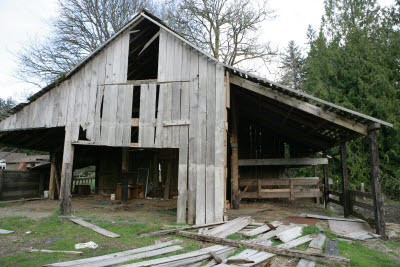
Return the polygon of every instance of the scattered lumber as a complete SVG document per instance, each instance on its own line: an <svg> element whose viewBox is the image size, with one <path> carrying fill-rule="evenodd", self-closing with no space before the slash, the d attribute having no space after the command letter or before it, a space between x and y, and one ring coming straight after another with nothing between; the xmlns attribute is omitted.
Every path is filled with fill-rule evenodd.
<svg viewBox="0 0 400 267"><path fill-rule="evenodd" d="M226 264L245 264L245 266L252 266L257 265L265 261L274 256L276 255L274 254L273 254L265 252L260 252L256 250L251 249L247 249L242 252L236 255L231 257L226 260Z"/></svg>
<svg viewBox="0 0 400 267"><path fill-rule="evenodd" d="M326 238L327 237L323 234L318 234L318 236L314 239L311 242L307 250L307 251L312 252L314 252L318 253L322 252L322 248L325 242ZM301 259L298 263L296 267L315 267L316 263L314 261L310 261L305 259Z"/></svg>
<svg viewBox="0 0 400 267"><path fill-rule="evenodd" d="M84 221L80 219L69 219L75 223L87 228L89 228L96 232L108 237L113 238L117 238L121 236L117 234L116 234L102 228Z"/></svg>
<svg viewBox="0 0 400 267"><path fill-rule="evenodd" d="M9 234L15 232L13 231L1 229L0 230L0 234Z"/></svg>
<svg viewBox="0 0 400 267"><path fill-rule="evenodd" d="M268 231L271 229L268 225L262 225L262 226L255 228L254 229L249 231L243 232L243 235L248 237L255 236Z"/></svg>
<svg viewBox="0 0 400 267"><path fill-rule="evenodd" d="M224 238L230 235L239 231L254 221L251 217L239 217L222 225L218 226L207 231L204 231L204 234L207 235Z"/></svg>
<svg viewBox="0 0 400 267"><path fill-rule="evenodd" d="M146 224L143 222L136 222L122 221L118 221L103 219L85 218L80 217L66 216L58 216L58 218L65 219L78 219L88 221L93 221L108 222L113 223L130 224Z"/></svg>
<svg viewBox="0 0 400 267"><path fill-rule="evenodd" d="M35 249L31 249L27 251L30 253L38 252L43 253L60 253L74 255L81 255L84 253L80 251L63 251L49 250Z"/></svg>
<svg viewBox="0 0 400 267"><path fill-rule="evenodd" d="M219 264L222 263L223 260L218 256L215 252L211 251L210 254L215 261L215 262Z"/></svg>
<svg viewBox="0 0 400 267"><path fill-rule="evenodd" d="M302 227L300 226L296 226L281 232L277 234L277 236L281 241L285 243L297 238L298 236L299 238L302 234Z"/></svg>
<svg viewBox="0 0 400 267"><path fill-rule="evenodd" d="M336 217L323 216L321 215L307 214L306 217L319 219L324 220L333 220L342 221L359 222L365 222L364 220L358 219L352 219Z"/></svg>
<svg viewBox="0 0 400 267"><path fill-rule="evenodd" d="M277 247L281 248L285 248L287 249L296 247L302 244L310 241L314 239L315 238L311 235L307 235L290 241L289 242L278 245Z"/></svg>
<svg viewBox="0 0 400 267"><path fill-rule="evenodd" d="M223 251L229 250L233 251L233 248L228 247L219 245L209 247L205 248L199 250L186 253L162 258L156 259L140 262L124 265L122 267L154 266L166 266L170 267L175 266L183 266L201 261L211 258L210 251L214 252L219 253Z"/></svg>
<svg viewBox="0 0 400 267"><path fill-rule="evenodd" d="M336 256L339 254L338 247L338 241L327 238L326 240L325 249L325 255Z"/></svg>
<svg viewBox="0 0 400 267"><path fill-rule="evenodd" d="M175 229L171 229L156 231L155 232L143 233L139 236L141 237L160 236L166 235L170 235L174 234L179 230L199 229L223 224L226 222L220 222L216 223L205 224L190 226L178 227Z"/></svg>
<svg viewBox="0 0 400 267"><path fill-rule="evenodd" d="M184 237L195 239L201 241L231 246L236 247L244 247L249 249L253 249L275 254L280 255L307 259L317 261L332 263L349 264L349 259L342 257L336 256L324 255L317 253L295 250L286 249L282 248L261 245L244 241L234 240L223 238L205 235L200 235L200 234L182 231L177 231L177 234Z"/></svg>
<svg viewBox="0 0 400 267"><path fill-rule="evenodd" d="M254 243L268 245L272 244L272 243L269 239L276 236L278 234L293 227L294 226L284 225L279 225L276 230L273 230L266 233L254 239L250 240L249 241L249 242Z"/></svg>
<svg viewBox="0 0 400 267"><path fill-rule="evenodd" d="M143 247L131 250L99 256L83 259L65 262L62 262L45 265L48 266L56 267L65 266L77 266L94 263L99 262L110 259L136 254L149 251L155 250L173 245L182 242L181 240L177 239L174 240L157 244L145 247Z"/></svg>

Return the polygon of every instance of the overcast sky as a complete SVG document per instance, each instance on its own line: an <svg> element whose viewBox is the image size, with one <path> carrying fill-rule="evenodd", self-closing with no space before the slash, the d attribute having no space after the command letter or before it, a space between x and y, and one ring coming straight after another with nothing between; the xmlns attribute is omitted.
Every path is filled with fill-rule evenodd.
<svg viewBox="0 0 400 267"><path fill-rule="evenodd" d="M28 91L33 92L32 86L23 83L12 77L16 67L12 53L18 50L25 41L34 38L39 38L49 31L48 20L57 15L57 0L0 0L0 98L12 97L21 100L21 96ZM321 17L323 13L323 0L270 0L270 7L276 11L277 17L273 20L265 22L264 31L264 38L283 49L287 45L288 41L293 40L301 46L305 46L308 25L312 25L315 29L319 28ZM379 0L380 5L386 5L391 4L395 0ZM274 78L269 75L265 74L260 75L270 78Z"/></svg>

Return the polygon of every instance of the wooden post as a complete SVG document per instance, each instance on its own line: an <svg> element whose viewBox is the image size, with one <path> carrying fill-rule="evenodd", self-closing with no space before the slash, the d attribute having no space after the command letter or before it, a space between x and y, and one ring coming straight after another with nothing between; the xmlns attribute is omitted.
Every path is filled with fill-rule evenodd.
<svg viewBox="0 0 400 267"><path fill-rule="evenodd" d="M154 188L158 188L159 186L159 166L158 155L158 151L156 151L154 152L153 161L153 186Z"/></svg>
<svg viewBox="0 0 400 267"><path fill-rule="evenodd" d="M378 146L377 135L377 131L380 127L379 123L369 128L368 136L370 157L371 173L371 182L373 193L375 220L376 233L380 235L382 239L386 239L385 225L383 205L383 197L381 189L381 180L379 163Z"/></svg>
<svg viewBox="0 0 400 267"><path fill-rule="evenodd" d="M73 168L74 151L74 147L71 141L72 130L73 130L71 126L67 125L65 128L65 136L63 152L61 179L60 200L60 210L62 215L66 214L71 213L72 205L71 185Z"/></svg>
<svg viewBox="0 0 400 267"><path fill-rule="evenodd" d="M294 187L293 180L291 179L289 179L290 194L290 200L294 200Z"/></svg>
<svg viewBox="0 0 400 267"><path fill-rule="evenodd" d="M314 176L314 177L318 177L318 167L319 166L315 165L313 166ZM315 200L316 203L319 204L320 204L320 199L318 196ZM314 153L313 157L315 158L316 156Z"/></svg>
<svg viewBox="0 0 400 267"><path fill-rule="evenodd" d="M129 148L122 148L122 164L121 171L122 169L121 186L121 202L125 203L128 199L128 176L129 156Z"/></svg>
<svg viewBox="0 0 400 267"><path fill-rule="evenodd" d="M326 164L323 165L324 181L324 202L326 210L328 208L329 200L329 186L328 169L328 165ZM327 158L327 153L325 150L323 153L323 157L326 158Z"/></svg>
<svg viewBox="0 0 400 267"><path fill-rule="evenodd" d="M49 198L50 200L54 200L55 198L55 163L55 153L53 152L51 153L50 154L50 170L49 187Z"/></svg>
<svg viewBox="0 0 400 267"><path fill-rule="evenodd" d="M95 194L98 194L99 192L99 183L100 167L100 160L98 160L96 161L95 170Z"/></svg>
<svg viewBox="0 0 400 267"><path fill-rule="evenodd" d="M238 157L238 144L237 121L237 115L235 99L234 93L231 97L232 125L231 137L230 139L232 151L231 156L231 182L232 192L231 196L232 200L232 205L234 209L239 209L240 203L239 183L238 178L239 180Z"/></svg>
<svg viewBox="0 0 400 267"><path fill-rule="evenodd" d="M167 172L167 176L165 181L164 192L164 200L170 199L169 198L169 193L170 183L172 172L172 160L169 160L168 163Z"/></svg>
<svg viewBox="0 0 400 267"><path fill-rule="evenodd" d="M349 190L348 175L347 161L347 157L346 144L344 143L340 145L341 156L342 176L342 185L343 199L344 217L346 217L350 216L352 212L351 210Z"/></svg>
<svg viewBox="0 0 400 267"><path fill-rule="evenodd" d="M0 178L0 200L2 199L1 196L2 198L2 193L4 178L4 174L5 170L3 169L1 169Z"/></svg>

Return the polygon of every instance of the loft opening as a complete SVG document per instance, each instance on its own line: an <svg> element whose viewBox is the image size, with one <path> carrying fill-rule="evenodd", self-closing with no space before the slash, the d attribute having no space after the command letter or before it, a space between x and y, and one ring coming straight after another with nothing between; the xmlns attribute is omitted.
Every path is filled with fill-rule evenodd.
<svg viewBox="0 0 400 267"><path fill-rule="evenodd" d="M159 38L160 28L148 20L145 19L137 25L131 29L129 45L128 67L127 80L142 80L157 79L158 65L159 42Z"/></svg>

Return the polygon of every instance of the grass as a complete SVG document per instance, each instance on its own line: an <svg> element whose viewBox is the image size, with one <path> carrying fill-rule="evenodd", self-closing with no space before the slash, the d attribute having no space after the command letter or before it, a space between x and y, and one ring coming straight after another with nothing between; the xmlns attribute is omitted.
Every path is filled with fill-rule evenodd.
<svg viewBox="0 0 400 267"><path fill-rule="evenodd" d="M242 239L242 235L239 233L234 233L232 234L227 236L226 238L229 239L234 240L238 240Z"/></svg>
<svg viewBox="0 0 400 267"><path fill-rule="evenodd" d="M302 231L302 233L303 235L316 234L320 233L320 229L317 226L313 225L314 226L305 226Z"/></svg>
<svg viewBox="0 0 400 267"><path fill-rule="evenodd" d="M346 257L350 259L350 265L353 266L367 267L372 266L399 266L399 262L391 258L387 255L379 251L370 249L366 247L359 242L354 242L350 243L343 241L338 240L339 251L339 255Z"/></svg>
<svg viewBox="0 0 400 267"><path fill-rule="evenodd" d="M9 203L0 203L0 208L5 207L11 206L11 204Z"/></svg>
<svg viewBox="0 0 400 267"><path fill-rule="evenodd" d="M93 241L100 246L96 249L82 249L85 258L128 250L138 247L153 245L161 237L138 237L139 233L159 230L162 228L162 224L156 220L148 222L144 225L136 224L119 224L115 223L91 221L91 223L120 235L121 238L111 239L94 232L92 230L73 223L65 219L59 219L59 212L55 212L54 214L48 217L37 220L33 220L25 217L9 217L0 219L0 228L15 231L8 245L13 246L13 251L8 256L0 258L0 266L42 266L53 262L71 260L82 258L82 256L60 254L56 253L34 253L30 254L23 250L30 247L37 249L62 250L75 250L74 245L78 243L82 243ZM183 249L169 254L168 255L180 254L200 248L200 242L179 237L183 241L182 245ZM45 242L45 240L56 237L63 238L52 242ZM0 243L0 248L6 244L6 242ZM177 236L168 236L173 239L178 238ZM126 220L126 218L116 219L114 220ZM86 217L97 218L94 216L82 216ZM27 231L31 231L31 234L26 234Z"/></svg>
<svg viewBox="0 0 400 267"><path fill-rule="evenodd" d="M330 209L326 209L325 211L328 215L333 216L337 216L337 214L334 210Z"/></svg>

